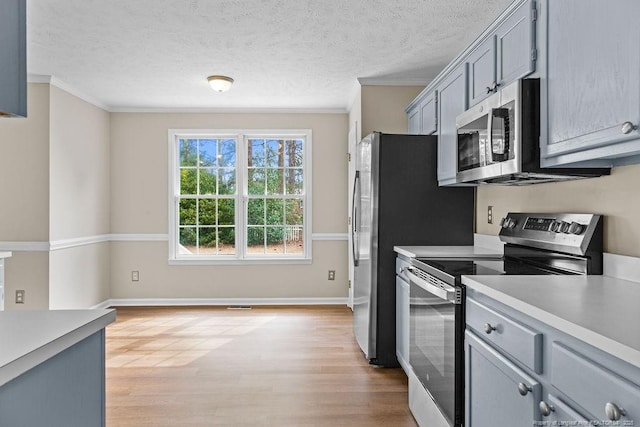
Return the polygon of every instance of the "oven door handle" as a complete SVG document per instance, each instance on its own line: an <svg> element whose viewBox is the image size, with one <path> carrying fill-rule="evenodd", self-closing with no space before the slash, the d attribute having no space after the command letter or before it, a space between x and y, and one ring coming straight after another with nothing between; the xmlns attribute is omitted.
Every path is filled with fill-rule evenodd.
<svg viewBox="0 0 640 427"><path fill-rule="evenodd" d="M456 287L443 283L437 286L429 282L418 276L415 272L416 268L414 267L407 267L407 271L410 277L410 281L436 297L454 304L461 304L461 293Z"/></svg>

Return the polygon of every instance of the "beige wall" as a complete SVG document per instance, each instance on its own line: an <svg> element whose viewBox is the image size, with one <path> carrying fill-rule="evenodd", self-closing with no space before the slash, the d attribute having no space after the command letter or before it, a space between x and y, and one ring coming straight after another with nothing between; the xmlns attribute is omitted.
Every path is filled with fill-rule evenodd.
<svg viewBox="0 0 640 427"><path fill-rule="evenodd" d="M640 196L639 188L640 178L640 165L613 168L611 176L560 183L539 184L521 187L509 187L490 185L477 187L477 232L483 234L497 235L499 220L509 211L554 212L579 212L605 214L604 231L604 250L609 253L640 257ZM487 209L489 205L493 206L494 224L487 224Z"/></svg>
<svg viewBox="0 0 640 427"><path fill-rule="evenodd" d="M49 231L49 187L48 183L49 167L49 84L28 84L28 118L0 119L0 199L2 203L0 210L0 241L44 241L48 239Z"/></svg>
<svg viewBox="0 0 640 427"><path fill-rule="evenodd" d="M115 113L111 116L111 234L168 234L168 129L311 129L313 141L313 233L346 233L347 168L345 155L347 148L347 114L153 114ZM111 244L111 298L190 298L309 297L345 297L347 293L347 241L314 241L313 246L313 261L312 265L226 266L168 266L167 242L115 242ZM336 282L331 282L326 279L328 269L336 270ZM140 282L131 282L131 270L140 270Z"/></svg>
<svg viewBox="0 0 640 427"><path fill-rule="evenodd" d="M50 241L55 243L62 240L103 235L110 232L110 161L109 136L110 120L109 113L82 100L54 86L50 86L50 172L49 176L50 196ZM91 243L75 247L55 250L50 253L49 264L49 308L56 309L87 308L109 299L109 243Z"/></svg>
<svg viewBox="0 0 640 427"><path fill-rule="evenodd" d="M0 209L0 242L48 242L49 228L49 112L49 84L28 84L28 118L0 119L0 197L2 201ZM42 309L48 307L48 252L22 252L13 250L13 257L5 259L5 309ZM14 296L17 289L25 290L25 304L16 305Z"/></svg>
<svg viewBox="0 0 640 427"><path fill-rule="evenodd" d="M360 136L365 136L372 132L376 131L388 133L407 133L407 118L405 110L407 106L425 87L420 86L361 86L361 132Z"/></svg>
<svg viewBox="0 0 640 427"><path fill-rule="evenodd" d="M68 249L46 250L49 245L68 239L84 238L109 233L110 218L109 193L109 113L98 108L54 86L30 83L28 87L28 119L0 120L0 196L5 202L0 213L0 242L33 242L38 250L20 251L10 248L15 254L5 262L6 285L5 309L86 308L104 301L109 296L109 255L108 244L91 244ZM13 296L16 289L25 289L25 304L15 305Z"/></svg>
<svg viewBox="0 0 640 427"><path fill-rule="evenodd" d="M50 231L49 236L51 241L97 235L109 233L109 202L110 166L109 133L110 118L109 113L82 100L54 86L51 86L50 104L50 173L49 177L50 197Z"/></svg>
<svg viewBox="0 0 640 427"><path fill-rule="evenodd" d="M52 251L49 255L49 296L48 300L50 309L73 309L88 308L110 299L110 243L104 242L96 244L85 245L66 249Z"/></svg>

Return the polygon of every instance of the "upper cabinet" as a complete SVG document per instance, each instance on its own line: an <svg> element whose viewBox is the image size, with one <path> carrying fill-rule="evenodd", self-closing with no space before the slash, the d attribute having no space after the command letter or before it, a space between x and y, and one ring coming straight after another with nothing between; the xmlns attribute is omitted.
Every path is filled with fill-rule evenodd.
<svg viewBox="0 0 640 427"><path fill-rule="evenodd" d="M0 5L0 74L1 78L0 83L0 117L27 116L27 108L26 101L27 97L26 44L26 0L1 0Z"/></svg>
<svg viewBox="0 0 640 427"><path fill-rule="evenodd" d="M468 55L466 60L469 65L469 106L473 106L501 87L535 72L537 53L535 36L537 15L536 4L533 0L529 0L522 3L502 20L474 50Z"/></svg>
<svg viewBox="0 0 640 427"><path fill-rule="evenodd" d="M431 135L436 133L437 129L437 91L432 89L427 91L423 91L407 108L408 126L408 134L414 134Z"/></svg>
<svg viewBox="0 0 640 427"><path fill-rule="evenodd" d="M638 129L640 118L640 28L637 21L640 14L640 2L636 0L617 0L609 3L598 0L564 0L560 1L549 1L547 7L547 94L548 134L546 144L541 147L542 162L548 166L576 163L586 163L601 159L609 166L640 161L640 133Z"/></svg>
<svg viewBox="0 0 640 427"><path fill-rule="evenodd" d="M439 185L449 185L456 184L457 160L457 140L456 117L467 109L467 64L463 63L448 74L438 87L438 101L437 106L439 120L438 133L438 158L437 173Z"/></svg>

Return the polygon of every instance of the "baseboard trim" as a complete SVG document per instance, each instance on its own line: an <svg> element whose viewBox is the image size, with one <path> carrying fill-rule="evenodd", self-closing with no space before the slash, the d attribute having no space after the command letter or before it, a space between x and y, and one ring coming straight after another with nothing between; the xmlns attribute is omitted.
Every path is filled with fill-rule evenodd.
<svg viewBox="0 0 640 427"><path fill-rule="evenodd" d="M122 299L110 299L92 307L92 309L101 309L110 307L127 306L252 306L283 305L347 305L348 298L344 297L335 297L331 298L144 298Z"/></svg>

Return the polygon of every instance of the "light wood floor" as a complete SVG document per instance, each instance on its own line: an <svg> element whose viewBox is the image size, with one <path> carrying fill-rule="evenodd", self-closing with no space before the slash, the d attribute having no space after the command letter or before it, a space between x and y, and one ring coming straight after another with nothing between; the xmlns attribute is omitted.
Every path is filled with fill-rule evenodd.
<svg viewBox="0 0 640 427"><path fill-rule="evenodd" d="M179 308L117 308L118 321L107 328L106 351L106 415L108 427L127 426L416 426L407 406L407 379L401 369L376 368L367 364L353 336L350 310L345 307L255 307L250 310L232 310L217 307Z"/></svg>

